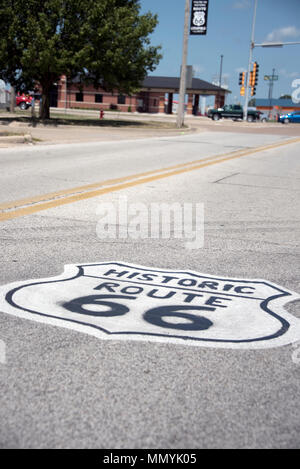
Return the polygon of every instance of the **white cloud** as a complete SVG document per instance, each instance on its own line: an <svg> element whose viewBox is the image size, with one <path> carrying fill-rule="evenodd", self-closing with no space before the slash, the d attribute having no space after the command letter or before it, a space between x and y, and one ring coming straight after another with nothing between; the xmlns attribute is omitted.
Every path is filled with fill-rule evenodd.
<svg viewBox="0 0 300 469"><path fill-rule="evenodd" d="M300 77L300 73L298 72L288 72L286 69L282 68L284 69L280 69L278 73L279 73L279 76L281 76L285 78L291 78L291 79Z"/></svg>
<svg viewBox="0 0 300 469"><path fill-rule="evenodd" d="M238 0L233 3L233 8L236 9L243 9L250 8L251 4L250 0Z"/></svg>
<svg viewBox="0 0 300 469"><path fill-rule="evenodd" d="M193 76L195 77L199 77L205 72L205 68L203 66L199 65L195 64L197 65L193 65Z"/></svg>
<svg viewBox="0 0 300 469"><path fill-rule="evenodd" d="M235 71L235 72L239 73L246 72L247 71L245 67L238 67L240 68L236 68Z"/></svg>
<svg viewBox="0 0 300 469"><path fill-rule="evenodd" d="M277 29L276 29L271 32L267 35L266 41L269 42L279 42L283 41L287 39L295 39L299 37L300 37L300 29L299 29L294 26L287 26Z"/></svg>

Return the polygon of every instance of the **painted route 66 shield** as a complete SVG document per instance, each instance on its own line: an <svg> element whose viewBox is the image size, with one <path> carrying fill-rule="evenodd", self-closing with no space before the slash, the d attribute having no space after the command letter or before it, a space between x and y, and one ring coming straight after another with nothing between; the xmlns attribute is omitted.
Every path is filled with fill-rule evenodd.
<svg viewBox="0 0 300 469"><path fill-rule="evenodd" d="M266 281L222 278L190 271L173 271L150 268L118 262L105 262L103 263L66 266L64 274L56 278L26 281L0 287L0 311L23 318L71 329L93 335L102 339L159 341L198 346L252 349L266 348L285 345L300 340L300 320L284 310L283 304L300 298L297 294Z"/></svg>

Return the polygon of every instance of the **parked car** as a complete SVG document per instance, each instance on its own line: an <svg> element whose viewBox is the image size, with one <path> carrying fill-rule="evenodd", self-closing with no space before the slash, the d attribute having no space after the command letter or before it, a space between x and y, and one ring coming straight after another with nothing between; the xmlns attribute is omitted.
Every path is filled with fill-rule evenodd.
<svg viewBox="0 0 300 469"><path fill-rule="evenodd" d="M24 94L17 93L16 98L16 106L18 106L21 110L25 110L29 108L27 107L30 107L32 103L32 96L26 95L23 93Z"/></svg>
<svg viewBox="0 0 300 469"><path fill-rule="evenodd" d="M259 113L259 118L260 122L265 122L269 121L269 118L267 114L260 111L258 111Z"/></svg>
<svg viewBox="0 0 300 469"><path fill-rule="evenodd" d="M300 110L292 112L286 114L280 115L279 120L279 122L284 123L291 123L289 122L296 123L300 123Z"/></svg>

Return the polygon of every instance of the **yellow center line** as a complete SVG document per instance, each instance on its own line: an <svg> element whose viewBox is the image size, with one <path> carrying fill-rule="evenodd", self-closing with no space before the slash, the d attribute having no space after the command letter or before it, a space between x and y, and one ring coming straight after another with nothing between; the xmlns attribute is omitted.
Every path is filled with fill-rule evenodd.
<svg viewBox="0 0 300 469"><path fill-rule="evenodd" d="M86 192L75 193L80 188L71 189L50 194L54 197L66 195L67 196L43 202L43 196L37 197L35 201L41 201L42 203L19 208L8 212L0 213L0 221L4 221L15 218L36 213L45 210L91 198L154 181L181 174L224 162L250 155L266 150L273 149L292 143L300 142L300 138L297 138L278 143L255 148L247 150L233 152L187 163L147 172L116 179L100 183L96 183L85 186L81 186L81 190ZM99 187L110 184L115 184L115 185L95 190L86 191L95 187ZM20 202L34 203L34 198L30 199L24 199ZM7 204L7 208L16 206L12 204ZM3 209L3 204L0 208Z"/></svg>
<svg viewBox="0 0 300 469"><path fill-rule="evenodd" d="M214 155L210 157L192 161L154 170L150 170L145 172L130 175L118 178L111 179L94 183L54 192L25 198L0 204L0 210L4 210L16 208L26 205L48 201L52 199L84 192L93 189L105 186L109 186L120 183L146 176L154 174L161 173L171 170L196 164L201 162L205 162L226 156L232 155L232 151L227 153L218 155ZM240 153L239 149L236 153Z"/></svg>

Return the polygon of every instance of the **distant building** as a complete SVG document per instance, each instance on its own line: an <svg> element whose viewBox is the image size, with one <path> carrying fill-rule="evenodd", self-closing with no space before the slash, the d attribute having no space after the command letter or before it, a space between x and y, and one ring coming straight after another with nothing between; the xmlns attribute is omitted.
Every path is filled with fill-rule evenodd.
<svg viewBox="0 0 300 469"><path fill-rule="evenodd" d="M283 113L292 112L300 109L300 102L299 104L293 103L292 99L272 99L271 103L269 99L255 99L255 105L257 109L267 113L274 111L278 113Z"/></svg>
<svg viewBox="0 0 300 469"><path fill-rule="evenodd" d="M79 90L79 79L68 81L64 75L60 80L52 89L50 95L50 106L61 108L69 108L115 110L126 112L130 110L133 112L154 113L162 113L173 114L173 110L174 94L179 94L180 79L176 77L148 76L144 80L138 93L128 96L120 93L116 90L112 92L105 91L101 86L97 89L91 84L89 85L83 84ZM221 88L203 80L193 77L191 85L186 92L188 96L187 110L187 114L193 114L198 115L199 111L199 100L200 96L215 96L215 106L219 107L224 105L226 94L230 93L228 89Z"/></svg>

